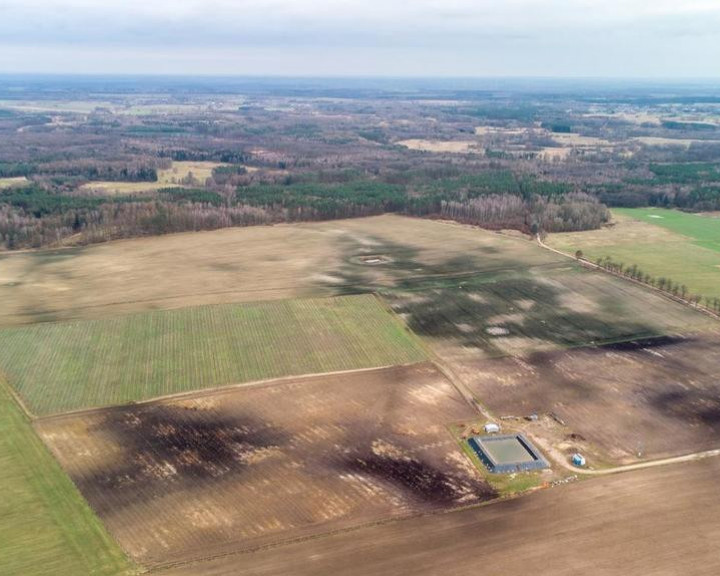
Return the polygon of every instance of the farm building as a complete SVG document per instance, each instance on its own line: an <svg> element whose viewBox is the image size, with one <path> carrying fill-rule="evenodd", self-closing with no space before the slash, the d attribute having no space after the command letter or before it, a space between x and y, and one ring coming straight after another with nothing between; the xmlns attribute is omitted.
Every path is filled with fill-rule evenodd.
<svg viewBox="0 0 720 576"><path fill-rule="evenodd" d="M516 435L486 436L475 436L468 440L470 446L491 473L509 473L544 469L549 467L548 463L531 443L522 434Z"/></svg>

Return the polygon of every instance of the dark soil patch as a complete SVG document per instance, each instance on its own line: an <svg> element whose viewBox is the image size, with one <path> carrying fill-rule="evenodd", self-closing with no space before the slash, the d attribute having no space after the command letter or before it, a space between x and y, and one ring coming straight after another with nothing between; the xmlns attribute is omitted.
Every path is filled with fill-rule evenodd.
<svg viewBox="0 0 720 576"><path fill-rule="evenodd" d="M677 344L690 341L686 338L675 336L669 336L665 335L656 337L644 338L623 342L617 342L600 346L603 350L622 351L635 351L639 350L660 348Z"/></svg>
<svg viewBox="0 0 720 576"><path fill-rule="evenodd" d="M395 458L368 453L356 456L346 461L346 470L352 472L366 474L401 491L404 496L431 506L445 507L459 503L462 499L470 494L479 500L487 500L497 497L497 493L486 483L464 483L454 476L439 470L422 461L406 458Z"/></svg>
<svg viewBox="0 0 720 576"><path fill-rule="evenodd" d="M108 411L107 417L90 431L111 437L116 444L125 448L128 458L117 461L115 465L104 468L102 473L87 475L74 479L81 490L91 492L111 490L127 504L134 504L171 490L185 489L199 480L211 481L241 474L245 465L241 455L284 444L288 438L282 431L266 426L247 416L221 417L215 412L165 405L150 405L132 409L116 409Z"/></svg>

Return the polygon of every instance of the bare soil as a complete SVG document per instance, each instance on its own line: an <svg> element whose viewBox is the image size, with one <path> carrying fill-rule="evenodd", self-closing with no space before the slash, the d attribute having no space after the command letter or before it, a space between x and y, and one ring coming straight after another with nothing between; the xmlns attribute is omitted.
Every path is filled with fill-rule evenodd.
<svg viewBox="0 0 720 576"><path fill-rule="evenodd" d="M398 275L430 274L507 266L523 266L560 259L526 240L504 236L457 224L386 215L377 217L306 224L250 227L125 240L81 248L0 254L0 326L46 321L108 317L123 313L206 304L327 295L371 290L375 287L394 283ZM376 267L363 263L361 258L380 254L389 261Z"/></svg>
<svg viewBox="0 0 720 576"><path fill-rule="evenodd" d="M586 454L591 466L626 464L652 458L661 458L720 447L720 385L717 369L720 364L720 334L707 331L684 336L676 335L603 346L537 353L524 358L507 357L477 362L461 362L453 367L477 397L498 416L524 416L534 413L545 415L555 414L566 426L558 425L556 420L545 417L536 422L522 424L526 432L538 440L540 446L564 458L579 450Z"/></svg>
<svg viewBox="0 0 720 576"><path fill-rule="evenodd" d="M410 139L397 142L398 145L404 146L410 149L438 153L482 153L483 149L477 147L477 141L446 141L436 140L414 139Z"/></svg>
<svg viewBox="0 0 720 576"><path fill-rule="evenodd" d="M136 405L36 420L36 429L102 520L131 558L148 567L202 558L385 520L475 504L495 498L496 494L458 447L446 425L473 417L473 412L444 377L430 363L340 375L310 377Z"/></svg>
<svg viewBox="0 0 720 576"><path fill-rule="evenodd" d="M418 517L262 551L177 568L164 573L170 576L227 576L241 573L262 576L292 574L296 576L320 576L341 574L345 576L414 576L498 574L505 576L571 576L582 574L597 576L626 576L630 574L661 576L713 576L720 573L720 557L716 544L720 539L720 504L717 481L720 470L720 458L699 462L663 467L560 486L530 495L485 506L432 516Z"/></svg>

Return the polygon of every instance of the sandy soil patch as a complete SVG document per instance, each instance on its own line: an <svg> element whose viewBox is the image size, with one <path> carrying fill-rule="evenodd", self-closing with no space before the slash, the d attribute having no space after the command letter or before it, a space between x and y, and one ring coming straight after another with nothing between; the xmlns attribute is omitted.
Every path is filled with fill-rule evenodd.
<svg viewBox="0 0 720 576"><path fill-rule="evenodd" d="M567 134L561 133L549 133L554 141L564 146L585 148L598 147L606 147L614 145L609 141L601 138L586 136L574 133Z"/></svg>
<svg viewBox="0 0 720 576"><path fill-rule="evenodd" d="M482 153L483 149L478 147L477 142L473 141L446 141L432 140L410 139L397 142L400 145L413 150L424 151L439 153L468 153L473 152Z"/></svg>
<svg viewBox="0 0 720 576"><path fill-rule="evenodd" d="M569 147L543 147L539 153L539 157L546 160L566 160L570 155L573 149Z"/></svg>
<svg viewBox="0 0 720 576"><path fill-rule="evenodd" d="M533 130L526 128L508 128L489 126L479 126L475 128L475 134L479 136L505 135L510 136L518 136L526 134Z"/></svg>
<svg viewBox="0 0 720 576"><path fill-rule="evenodd" d="M590 299L579 292L571 292L573 293L560 294L558 297L559 304L564 308L571 311L583 314L593 314L601 310L600 304L595 300Z"/></svg>
<svg viewBox="0 0 720 576"><path fill-rule="evenodd" d="M485 329L486 333L492 336L502 336L510 334L510 330L502 326L490 326Z"/></svg>
<svg viewBox="0 0 720 576"><path fill-rule="evenodd" d="M674 146L687 148L698 140L688 139L680 139L660 137L637 137L630 140L650 146Z"/></svg>

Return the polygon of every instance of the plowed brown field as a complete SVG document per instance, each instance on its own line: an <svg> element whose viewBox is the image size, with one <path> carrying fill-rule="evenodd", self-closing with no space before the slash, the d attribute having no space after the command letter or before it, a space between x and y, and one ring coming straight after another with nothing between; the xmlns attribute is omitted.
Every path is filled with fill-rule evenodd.
<svg viewBox="0 0 720 576"><path fill-rule="evenodd" d="M228 576L232 575L275 576L290 574L294 576L417 576L498 574L504 576L629 576L714 576L720 573L720 555L716 544L720 539L720 501L718 485L720 458L700 462L662 467L597 479L543 491L535 494L482 507L428 517L419 517L258 552L233 556L201 564L182 567L163 573L169 576Z"/></svg>
<svg viewBox="0 0 720 576"><path fill-rule="evenodd" d="M493 499L495 493L458 448L445 424L474 416L472 410L459 396L451 385L430 363L413 366L298 379L142 404L37 420L36 429L114 536L133 558L148 567L187 561L301 537L421 513L443 510Z"/></svg>
<svg viewBox="0 0 720 576"><path fill-rule="evenodd" d="M627 464L650 458L659 458L717 448L720 444L720 335L709 331L685 336L669 336L603 346L533 354L525 358L510 357L455 363L454 368L473 392L497 415L556 414L567 426L560 426L547 416L536 423L524 422L525 431L532 436L544 438L563 452L566 459L576 450L590 456L590 464Z"/></svg>

